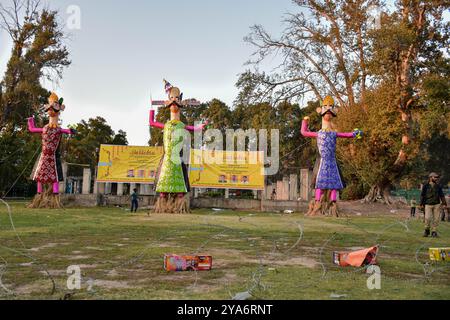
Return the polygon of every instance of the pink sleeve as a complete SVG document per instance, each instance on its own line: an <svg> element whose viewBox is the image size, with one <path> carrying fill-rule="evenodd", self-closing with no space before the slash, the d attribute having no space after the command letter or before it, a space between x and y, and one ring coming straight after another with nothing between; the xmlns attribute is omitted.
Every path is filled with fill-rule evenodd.
<svg viewBox="0 0 450 320"><path fill-rule="evenodd" d="M61 129L61 133L66 134L67 134L71 135L72 133L71 129Z"/></svg>
<svg viewBox="0 0 450 320"><path fill-rule="evenodd" d="M315 132L310 132L308 128L308 121L303 119L301 129L301 133L304 137L317 138L317 133Z"/></svg>
<svg viewBox="0 0 450 320"><path fill-rule="evenodd" d="M204 128L208 123L208 121L206 121L206 122L202 124L199 126L186 126L185 129L189 131L197 132L198 131L202 131Z"/></svg>
<svg viewBox="0 0 450 320"><path fill-rule="evenodd" d="M339 138L353 138L355 137L353 132L347 133L339 133L338 131L337 136Z"/></svg>
<svg viewBox="0 0 450 320"><path fill-rule="evenodd" d="M164 124L160 123L155 121L155 112L154 110L150 110L150 117L149 122L151 127L155 127L157 128L164 129Z"/></svg>
<svg viewBox="0 0 450 320"><path fill-rule="evenodd" d="M43 129L41 128L37 128L35 127L34 118L28 118L28 130L32 133L42 133L43 131Z"/></svg>

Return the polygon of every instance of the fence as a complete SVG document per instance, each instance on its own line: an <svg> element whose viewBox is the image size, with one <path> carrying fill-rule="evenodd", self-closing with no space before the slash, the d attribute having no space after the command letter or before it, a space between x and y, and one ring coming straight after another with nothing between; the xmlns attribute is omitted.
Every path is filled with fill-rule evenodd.
<svg viewBox="0 0 450 320"><path fill-rule="evenodd" d="M414 199L417 203L420 203L420 198L421 190L419 189L413 189L409 190L403 189L397 189L399 190L395 190L391 191L391 194L398 197L402 197L406 199L408 202Z"/></svg>

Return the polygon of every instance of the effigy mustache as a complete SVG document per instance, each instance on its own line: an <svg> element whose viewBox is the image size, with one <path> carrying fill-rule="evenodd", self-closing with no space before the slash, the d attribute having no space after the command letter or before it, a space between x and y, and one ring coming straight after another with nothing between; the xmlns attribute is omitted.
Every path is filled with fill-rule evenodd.
<svg viewBox="0 0 450 320"><path fill-rule="evenodd" d="M335 117L338 115L330 109L326 111L321 114L321 116L325 116L326 114L330 114Z"/></svg>
<svg viewBox="0 0 450 320"><path fill-rule="evenodd" d="M58 110L51 106L48 107L44 109L46 110L44 111L49 112L47 111L51 110L55 113L58 113L62 110Z"/></svg>
<svg viewBox="0 0 450 320"><path fill-rule="evenodd" d="M171 101L170 103L165 106L170 107L173 105L175 105L180 108L181 108L184 106L176 101Z"/></svg>
<svg viewBox="0 0 450 320"><path fill-rule="evenodd" d="M51 109L52 110L56 113L58 113L65 110L65 106L64 104L60 104L56 102L57 103L53 103L43 106L44 111L47 112Z"/></svg>

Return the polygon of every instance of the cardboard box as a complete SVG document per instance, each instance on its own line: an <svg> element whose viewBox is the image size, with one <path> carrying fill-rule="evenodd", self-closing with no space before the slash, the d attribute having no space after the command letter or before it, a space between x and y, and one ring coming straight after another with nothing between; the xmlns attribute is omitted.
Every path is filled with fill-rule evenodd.
<svg viewBox="0 0 450 320"><path fill-rule="evenodd" d="M430 260L435 261L450 261L450 248L448 247L446 248L429 248L429 252Z"/></svg>
<svg viewBox="0 0 450 320"><path fill-rule="evenodd" d="M197 270L202 271L208 271L212 269L212 256L208 256L204 255L206 256L198 256L198 261Z"/></svg>
<svg viewBox="0 0 450 320"><path fill-rule="evenodd" d="M164 269L167 271L208 271L212 269L212 256L204 255L192 256L194 255L186 255L184 256L171 254L164 256Z"/></svg>
<svg viewBox="0 0 450 320"><path fill-rule="evenodd" d="M361 267L366 265L377 264L377 258L378 248L379 247L375 246L370 248L359 250L351 252L333 252L333 263L339 266L344 266L342 267L348 266Z"/></svg>

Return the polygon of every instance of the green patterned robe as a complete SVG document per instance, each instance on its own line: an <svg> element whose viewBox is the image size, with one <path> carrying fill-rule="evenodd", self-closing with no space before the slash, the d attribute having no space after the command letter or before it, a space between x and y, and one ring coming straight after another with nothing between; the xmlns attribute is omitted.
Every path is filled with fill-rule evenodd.
<svg viewBox="0 0 450 320"><path fill-rule="evenodd" d="M172 120L167 122L166 122L163 133L164 149L164 157L160 169L158 180L156 187L156 192L169 193L185 193L189 191L187 176L187 170L184 170L180 155L175 155L174 152L177 152L181 148L176 148L179 143L183 143L183 136L175 134L175 140L173 135L176 130L185 130L185 124L177 120ZM172 156L180 160L176 163L172 160Z"/></svg>

